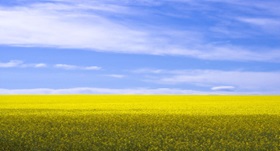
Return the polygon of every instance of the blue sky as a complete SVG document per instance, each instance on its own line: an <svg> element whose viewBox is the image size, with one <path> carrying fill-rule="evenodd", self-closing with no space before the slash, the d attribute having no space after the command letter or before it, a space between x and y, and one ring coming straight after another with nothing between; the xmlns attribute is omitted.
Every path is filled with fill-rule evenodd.
<svg viewBox="0 0 280 151"><path fill-rule="evenodd" d="M122 93L201 94L280 94L280 1L276 0L265 1L261 0L242 1L238 0L123 0L116 1L110 0L16 0L12 1L0 0L0 93L4 94L27 93L41 93L45 94L62 93Z"/></svg>

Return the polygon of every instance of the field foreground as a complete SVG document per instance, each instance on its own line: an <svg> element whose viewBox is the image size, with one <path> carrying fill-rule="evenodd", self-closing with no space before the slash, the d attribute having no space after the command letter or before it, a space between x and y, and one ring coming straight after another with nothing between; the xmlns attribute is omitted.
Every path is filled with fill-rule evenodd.
<svg viewBox="0 0 280 151"><path fill-rule="evenodd" d="M34 95L20 95L16 96L2 95L0 98L0 151L12 151L65 150L102 150L106 151L117 150L121 151L128 150L136 151L141 150L236 150L280 150L280 96L177 96L133 95L50 95L46 96Z"/></svg>

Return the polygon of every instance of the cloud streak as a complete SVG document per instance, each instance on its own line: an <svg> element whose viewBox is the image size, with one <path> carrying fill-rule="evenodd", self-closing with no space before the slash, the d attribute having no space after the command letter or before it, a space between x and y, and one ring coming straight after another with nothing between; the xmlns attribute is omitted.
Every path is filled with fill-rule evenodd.
<svg viewBox="0 0 280 151"><path fill-rule="evenodd" d="M8 62L0 62L0 68L7 68L18 67L22 65L24 63L22 61L16 60L12 60Z"/></svg>
<svg viewBox="0 0 280 151"><path fill-rule="evenodd" d="M196 94L194 93L200 94L201 92L189 90L176 89L164 88L151 89L147 88L138 88L124 89L120 89L100 88L78 88L58 89L51 89L43 88L40 88L36 89L0 89L0 94Z"/></svg>
<svg viewBox="0 0 280 151"><path fill-rule="evenodd" d="M216 91L234 91L235 89L235 87L233 86L214 86L216 87L212 87L211 90Z"/></svg>
<svg viewBox="0 0 280 151"><path fill-rule="evenodd" d="M209 88L213 90L222 90L223 88L227 89L233 89L239 92L246 91L262 91L266 92L275 90L279 90L280 81L279 76L280 78L280 72L262 72L258 71L254 72L250 71L234 71L212 70L171 70L149 69L143 69L139 70L133 71L134 73L139 74L146 75L145 81L150 82L167 85L194 85L202 87Z"/></svg>
<svg viewBox="0 0 280 151"><path fill-rule="evenodd" d="M25 63L24 61L18 60L11 60L7 62L0 62L0 68L44 68L48 67L48 65L44 63ZM81 66L65 64L56 64L52 67L67 70L100 70L103 68L96 66ZM117 76L116 74L115 76Z"/></svg>
<svg viewBox="0 0 280 151"><path fill-rule="evenodd" d="M56 68L68 70L100 70L101 68L102 67L94 66L78 66L74 65L62 64L57 64L53 66Z"/></svg>
<svg viewBox="0 0 280 151"><path fill-rule="evenodd" d="M109 74L105 76L109 77L116 78L118 79L121 79L127 77L125 75L117 74Z"/></svg>
<svg viewBox="0 0 280 151"><path fill-rule="evenodd" d="M11 60L7 62L0 62L0 68L43 68L47 67L47 65L43 63L31 64L27 64L20 60Z"/></svg>
<svg viewBox="0 0 280 151"><path fill-rule="evenodd" d="M143 11L133 7L130 4L123 1L118 2L106 1L107 2L97 1L90 3L87 1L80 2L68 1L56 1L56 3L39 3L24 5L13 7L2 7L0 10L1 23L0 21L0 44L5 45L41 47L75 48L95 51L139 54L162 55L184 56L209 60L255 61L278 62L280 58L280 50L276 48L272 50L269 47L260 49L253 48L231 44L214 44L208 39L204 30L196 28L190 29L177 29L168 27L163 25L159 26L152 24L144 23L144 25L137 22L132 22L128 20L120 20L111 16L114 14L122 18L129 17L137 17L144 18L150 16L158 17L154 14L146 15ZM145 6L150 5L159 5L156 1L149 3L145 1L137 1L137 4ZM256 20L242 19L242 22L251 23L256 23ZM183 2L194 3L193 1L185 1ZM129 13L132 9L134 13Z"/></svg>
<svg viewBox="0 0 280 151"><path fill-rule="evenodd" d="M163 88L157 88L153 89L149 88L137 88L119 89L103 88L99 88L81 87L83 88L78 87L78 88L58 89L39 88L35 89L0 89L0 94L4 94L8 95L13 94L188 94L207 95L211 95L216 94L214 95L227 94L237 94L233 92L226 92L220 93L222 92L216 93L218 92L204 91L198 91L181 89ZM254 92L246 92L242 93L237 93L240 94L264 94L266 93Z"/></svg>

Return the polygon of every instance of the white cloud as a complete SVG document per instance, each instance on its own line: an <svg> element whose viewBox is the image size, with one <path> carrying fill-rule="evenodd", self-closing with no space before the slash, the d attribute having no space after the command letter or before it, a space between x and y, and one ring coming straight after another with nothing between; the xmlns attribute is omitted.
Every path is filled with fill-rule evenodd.
<svg viewBox="0 0 280 151"><path fill-rule="evenodd" d="M0 94L186 94L209 95L238 94L242 95L243 94L279 94L280 92L280 91L271 92L269 93L259 91L251 92L253 91L247 92L232 92L226 91L222 92L204 91L199 91L182 89L170 88L153 88L155 89L147 88L134 88L120 89L102 88L82 87L78 87L76 88L56 89L41 88L29 89L0 89Z"/></svg>
<svg viewBox="0 0 280 151"><path fill-rule="evenodd" d="M102 67L94 66L86 66L88 67L83 67L80 69L87 70L100 70L101 68Z"/></svg>
<svg viewBox="0 0 280 151"><path fill-rule="evenodd" d="M240 21L242 21L253 24L261 26L271 26L269 25L276 26L280 26L280 21L274 19L268 18L239 18Z"/></svg>
<svg viewBox="0 0 280 151"><path fill-rule="evenodd" d="M18 60L11 60L7 62L0 62L0 68L43 68L48 67L48 65L44 63L25 63L24 61ZM80 66L64 64L58 64L54 65L55 68L59 68L67 70L100 70L101 68L102 67L94 66Z"/></svg>
<svg viewBox="0 0 280 151"><path fill-rule="evenodd" d="M280 28L280 21L275 19L276 18L238 18L237 20L253 25L261 28L264 30L272 32L276 32L273 34L278 34L279 36Z"/></svg>
<svg viewBox="0 0 280 151"><path fill-rule="evenodd" d="M280 72L274 71L276 72L267 72L237 71L233 71L211 70L160 70L161 72L160 74L156 74L152 71L146 70L146 72L142 72L141 74L149 75L148 78L144 79L147 82L152 82L162 84L180 85L187 84L201 86L210 88L214 87L218 85L222 85L235 87L235 90L240 91L238 92L245 91L270 91L279 90L280 80Z"/></svg>
<svg viewBox="0 0 280 151"><path fill-rule="evenodd" d="M154 69L145 68L141 69L137 69L132 71L134 73L152 73L157 74L165 72L165 70L158 69Z"/></svg>
<svg viewBox="0 0 280 151"><path fill-rule="evenodd" d="M33 64L27 64L20 60L11 60L8 62L0 62L0 68L13 68L17 67L22 68L42 68L47 67L47 65L43 63Z"/></svg>
<svg viewBox="0 0 280 151"><path fill-rule="evenodd" d="M35 64L34 67L37 68L42 68L47 67L47 65L43 63L38 63L40 64Z"/></svg>
<svg viewBox="0 0 280 151"><path fill-rule="evenodd" d="M212 87L211 90L216 91L234 91L236 88L233 86L214 86L216 87Z"/></svg>
<svg viewBox="0 0 280 151"><path fill-rule="evenodd" d="M120 79L126 77L125 75L117 74L108 74L110 75L106 75L106 76L114 78L116 78Z"/></svg>
<svg viewBox="0 0 280 151"><path fill-rule="evenodd" d="M8 62L0 62L0 68L7 68L18 67L22 65L24 63L22 61L18 60L12 60Z"/></svg>
<svg viewBox="0 0 280 151"><path fill-rule="evenodd" d="M0 43L4 44L32 46L51 46L69 48L77 48L94 49L98 51L130 51L132 53L143 48L147 38L147 33L141 31L133 30L99 15L80 12L77 13L61 11L65 8L58 9L63 6L55 8L59 10L45 10L40 7L32 6L4 9L0 11L1 22L0 23ZM67 6L74 10L75 10L77 6ZM24 20L25 24L21 24Z"/></svg>
<svg viewBox="0 0 280 151"><path fill-rule="evenodd" d="M57 64L53 66L56 68L58 68L68 70L100 70L101 68L102 67L94 66L78 66L74 65L62 64Z"/></svg>
<svg viewBox="0 0 280 151"><path fill-rule="evenodd" d="M235 60L270 61L279 61L280 55L279 50L271 50L268 48L262 51L249 49L238 46L224 45L210 45L205 38L204 31L190 31L175 29L171 29L163 26L159 27L145 26L139 26L138 24L123 20L123 21L118 20L111 17L116 11L128 15L141 15L142 10L134 10L127 5L119 5L113 2L107 4L100 1L92 2L97 5L85 5L86 3L71 1L71 3L39 3L31 5L12 7L2 7L0 10L0 44L7 45L32 46L58 47L67 48L75 48L106 52L131 53L142 54L165 55L179 55L210 60ZM133 13L129 14L132 9Z"/></svg>
<svg viewBox="0 0 280 151"><path fill-rule="evenodd" d="M55 67L57 68L61 68L67 70L73 70L78 69L78 66L71 65L63 64L56 64Z"/></svg>
<svg viewBox="0 0 280 151"><path fill-rule="evenodd" d="M207 92L188 90L180 89L160 88L151 89L149 88L138 88L124 89L120 89L100 88L77 88L59 89L58 89L36 88L38 89L0 89L0 94L212 94L210 93L215 94L212 92Z"/></svg>
<svg viewBox="0 0 280 151"><path fill-rule="evenodd" d="M36 64L23 64L18 67L27 68L43 68L47 67L47 65L43 63L40 63Z"/></svg>

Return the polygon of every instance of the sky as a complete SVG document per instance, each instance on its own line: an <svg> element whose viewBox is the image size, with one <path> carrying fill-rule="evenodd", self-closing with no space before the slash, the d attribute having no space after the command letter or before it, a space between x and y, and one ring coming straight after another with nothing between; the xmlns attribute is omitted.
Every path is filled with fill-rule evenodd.
<svg viewBox="0 0 280 151"><path fill-rule="evenodd" d="M247 1L237 0L103 0L18 0L10 1L0 0L0 94L280 94L280 0L251 0Z"/></svg>

